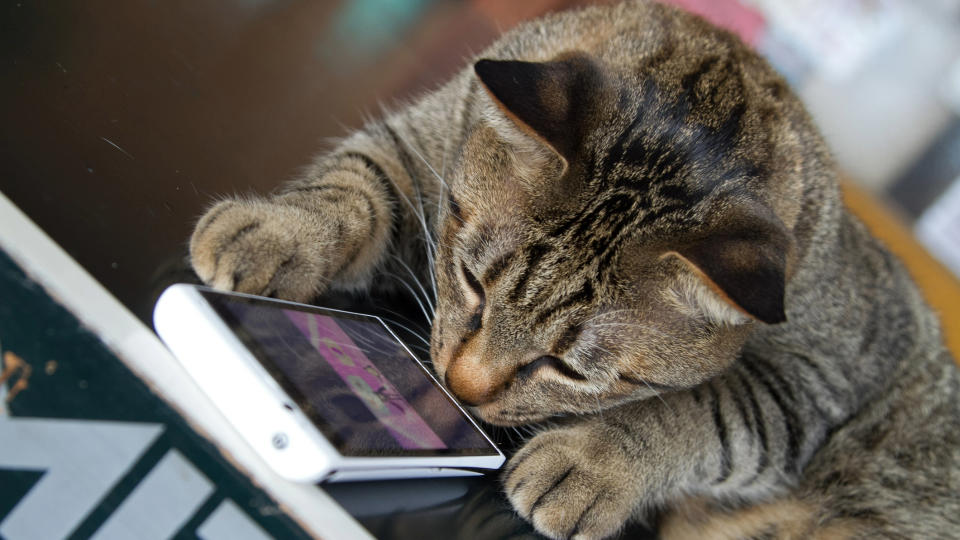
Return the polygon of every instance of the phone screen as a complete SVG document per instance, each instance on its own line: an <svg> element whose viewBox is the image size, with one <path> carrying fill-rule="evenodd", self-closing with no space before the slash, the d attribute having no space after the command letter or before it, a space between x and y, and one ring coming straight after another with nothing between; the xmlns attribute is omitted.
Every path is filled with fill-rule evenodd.
<svg viewBox="0 0 960 540"><path fill-rule="evenodd" d="M301 308L278 302L226 295L200 290L202 294L262 365L343 456L497 455L496 450L410 354L377 318L316 308Z"/></svg>

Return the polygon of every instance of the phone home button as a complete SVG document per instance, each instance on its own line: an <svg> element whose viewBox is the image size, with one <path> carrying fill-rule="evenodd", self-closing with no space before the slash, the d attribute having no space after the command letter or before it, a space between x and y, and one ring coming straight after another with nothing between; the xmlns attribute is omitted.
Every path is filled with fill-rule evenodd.
<svg viewBox="0 0 960 540"><path fill-rule="evenodd" d="M289 439L287 435L283 432L279 432L274 434L271 440L272 444L276 449L281 450L285 449L289 444Z"/></svg>

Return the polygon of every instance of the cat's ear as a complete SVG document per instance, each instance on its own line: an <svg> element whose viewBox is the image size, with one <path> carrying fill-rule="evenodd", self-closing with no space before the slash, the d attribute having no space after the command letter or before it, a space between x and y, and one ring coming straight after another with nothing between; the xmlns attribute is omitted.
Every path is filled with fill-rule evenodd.
<svg viewBox="0 0 960 540"><path fill-rule="evenodd" d="M792 237L780 219L766 205L752 204L746 209L729 211L715 231L701 238L684 244L671 253L688 262L701 277L706 285L737 310L765 323L774 324L786 321L785 296L786 282L792 265L793 251Z"/></svg>
<svg viewBox="0 0 960 540"><path fill-rule="evenodd" d="M570 52L553 61L537 62L481 59L474 66L475 73L496 103L515 124L549 146L562 157L568 160L572 159L580 145L594 96L602 88L603 80L599 68L591 58L583 53Z"/></svg>

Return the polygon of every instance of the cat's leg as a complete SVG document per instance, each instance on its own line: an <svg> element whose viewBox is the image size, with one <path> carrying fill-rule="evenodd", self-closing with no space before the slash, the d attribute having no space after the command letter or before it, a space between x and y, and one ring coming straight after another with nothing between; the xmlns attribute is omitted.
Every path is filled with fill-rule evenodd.
<svg viewBox="0 0 960 540"><path fill-rule="evenodd" d="M858 538L868 538L869 524L855 518L830 516L820 505L791 497L786 497L734 510L725 507L717 502L706 498L696 497L675 504L660 520L659 535L662 540L686 540L696 538L707 538L714 540L843 540Z"/></svg>
<svg viewBox="0 0 960 540"><path fill-rule="evenodd" d="M319 161L302 179L288 184L271 197L227 199L214 206L198 221L190 242L190 256L195 270L203 281L217 288L302 301L308 300L333 284L364 284L387 250L395 224L396 189L380 164L366 155L371 152L354 150L356 146L371 146L369 138L358 133L342 148Z"/></svg>
<svg viewBox="0 0 960 540"><path fill-rule="evenodd" d="M786 378L774 372L773 365L757 360L754 366L737 365L723 375L696 388L609 409L537 435L522 448L504 470L504 484L509 499L520 514L532 521L539 531L555 538L600 538L614 533L631 518L644 518L652 511L693 494L717 499L766 500L781 496L796 484L800 472L826 436L834 415L843 416L843 405L827 403L828 397L818 396L819 413L811 402L815 394L802 392Z"/></svg>
<svg viewBox="0 0 960 540"><path fill-rule="evenodd" d="M573 426L547 431L533 438L507 464L502 477L507 496L514 508L521 516L530 521L539 532L553 538L601 538L615 534L636 510L645 488L633 472L636 468L634 449L621 446L618 435L603 429L604 425L582 422Z"/></svg>
<svg viewBox="0 0 960 540"><path fill-rule="evenodd" d="M954 396L960 394L960 382L951 363L913 357L895 384L865 404L854 401L864 394L853 379L836 378L827 366L793 356L775 360L746 356L724 374L693 389L621 406L536 435L509 463L503 476L507 493L516 510L548 536L595 538L613 534L627 519L647 517L647 510L665 508L694 496L716 501L735 501L735 512L708 511L676 513L667 525L677 539L699 530L705 538L722 537L723 530L783 538L920 538L960 530L960 501L956 469L960 454L960 417ZM780 532L765 529L774 521L781 522Z"/></svg>

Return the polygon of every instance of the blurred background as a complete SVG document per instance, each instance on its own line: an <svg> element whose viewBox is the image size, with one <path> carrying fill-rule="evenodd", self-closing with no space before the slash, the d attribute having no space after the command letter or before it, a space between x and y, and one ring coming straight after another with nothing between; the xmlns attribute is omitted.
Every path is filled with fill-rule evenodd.
<svg viewBox="0 0 960 540"><path fill-rule="evenodd" d="M147 320L159 281L182 268L186 242L196 218L219 196L237 193L265 193L296 172L333 138L360 126L364 117L437 86L504 30L540 13L586 3L573 0L215 0L86 0L82 2L3 0L0 10L0 189L136 314ZM772 61L806 102L830 143L847 178L893 210L888 216L912 230L945 267L960 275L960 23L960 0L671 0L735 31Z"/></svg>

